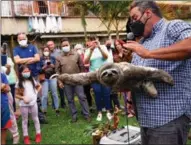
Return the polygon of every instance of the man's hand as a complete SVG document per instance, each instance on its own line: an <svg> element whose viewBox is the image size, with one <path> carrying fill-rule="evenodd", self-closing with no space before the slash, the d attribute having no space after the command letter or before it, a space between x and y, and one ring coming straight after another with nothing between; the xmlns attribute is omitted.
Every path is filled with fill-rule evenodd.
<svg viewBox="0 0 191 145"><path fill-rule="evenodd" d="M93 51L96 47L96 43L97 42L94 41L90 42L90 50L92 50Z"/></svg>
<svg viewBox="0 0 191 145"><path fill-rule="evenodd" d="M6 64L5 68L6 67L8 69L12 68L11 67L11 65Z"/></svg>
<svg viewBox="0 0 191 145"><path fill-rule="evenodd" d="M124 46L123 47L128 50L130 50L134 52L138 55L143 58L148 58L149 56L149 50L148 50L145 48L143 48L145 47L137 42L133 41L127 41L127 43L122 45Z"/></svg>
<svg viewBox="0 0 191 145"><path fill-rule="evenodd" d="M50 64L50 67L53 68L56 66L54 64Z"/></svg>
<svg viewBox="0 0 191 145"><path fill-rule="evenodd" d="M132 113L130 114L135 115L134 107L133 104L129 103L127 103L127 109L128 113Z"/></svg>
<svg viewBox="0 0 191 145"><path fill-rule="evenodd" d="M58 84L59 88L64 88L64 84L60 81L58 81Z"/></svg>
<svg viewBox="0 0 191 145"><path fill-rule="evenodd" d="M47 67L46 63L42 68L43 70L47 68Z"/></svg>
<svg viewBox="0 0 191 145"><path fill-rule="evenodd" d="M30 58L32 59L28 60L26 64L32 64L36 62L35 58Z"/></svg>
<svg viewBox="0 0 191 145"><path fill-rule="evenodd" d="M2 83L1 86L1 92L6 93L7 93L11 90L10 89L9 85Z"/></svg>

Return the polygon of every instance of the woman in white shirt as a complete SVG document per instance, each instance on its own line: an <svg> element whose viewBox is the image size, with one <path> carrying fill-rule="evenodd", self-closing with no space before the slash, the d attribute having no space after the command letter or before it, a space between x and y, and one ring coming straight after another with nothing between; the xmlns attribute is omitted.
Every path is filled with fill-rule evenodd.
<svg viewBox="0 0 191 145"><path fill-rule="evenodd" d="M107 48L103 45L102 47L99 42L100 41L97 41L95 37L91 37L89 38L90 48L87 49L85 53L84 60L85 64L91 63L90 64L90 72L98 70L103 64L107 62L108 54ZM111 116L110 110L111 108L110 97L111 89L102 85L98 83L93 83L92 86L93 90L94 90L96 105L98 113L97 120L97 121L101 121L102 119L102 114L101 109L105 107L107 111L107 117L110 121L112 117ZM102 102L104 102L104 106L103 107Z"/></svg>

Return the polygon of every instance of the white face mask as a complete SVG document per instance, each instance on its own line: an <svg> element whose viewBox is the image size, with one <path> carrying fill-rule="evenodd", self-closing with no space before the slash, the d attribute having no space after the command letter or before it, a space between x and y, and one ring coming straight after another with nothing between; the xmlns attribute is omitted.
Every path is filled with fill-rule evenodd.
<svg viewBox="0 0 191 145"><path fill-rule="evenodd" d="M22 40L18 42L20 46L24 47L27 46L27 38L26 40Z"/></svg>
<svg viewBox="0 0 191 145"><path fill-rule="evenodd" d="M45 57L49 56L50 53L46 51L47 52L43 52L44 56L47 56Z"/></svg>
<svg viewBox="0 0 191 145"><path fill-rule="evenodd" d="M66 47L62 47L62 51L67 53L68 52L70 51L70 46L64 46Z"/></svg>

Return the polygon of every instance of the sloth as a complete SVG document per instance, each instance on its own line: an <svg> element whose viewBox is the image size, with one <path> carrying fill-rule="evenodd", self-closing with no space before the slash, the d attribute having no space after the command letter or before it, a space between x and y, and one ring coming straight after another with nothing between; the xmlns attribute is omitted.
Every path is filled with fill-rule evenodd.
<svg viewBox="0 0 191 145"><path fill-rule="evenodd" d="M120 63L107 63L100 67L97 71L84 73L72 74L62 74L60 75L56 74L51 77L52 78L57 77L59 81L60 81L64 84L75 85L85 85L93 83L100 83L105 86L112 88L113 91L122 91L120 90L126 91L124 90L133 91L141 91L145 92L148 96L155 97L157 96L157 92L156 88L154 84L158 82L165 83L172 86L174 85L174 82L172 76L163 70L151 67L136 66L127 62L122 62Z"/></svg>

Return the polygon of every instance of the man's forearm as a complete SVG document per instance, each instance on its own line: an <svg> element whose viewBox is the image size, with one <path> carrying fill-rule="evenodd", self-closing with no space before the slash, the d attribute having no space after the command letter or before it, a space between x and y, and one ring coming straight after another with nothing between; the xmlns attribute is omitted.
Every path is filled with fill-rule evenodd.
<svg viewBox="0 0 191 145"><path fill-rule="evenodd" d="M183 52L187 53L191 53L191 37L189 38L188 38L179 42L176 43L168 47L156 49L151 51L151 55L158 55L169 54Z"/></svg>
<svg viewBox="0 0 191 145"><path fill-rule="evenodd" d="M15 97L20 100L23 100L23 96L16 94Z"/></svg>
<svg viewBox="0 0 191 145"><path fill-rule="evenodd" d="M30 61L31 60L31 56L30 58L19 58L15 59L15 63L18 64L24 64Z"/></svg>
<svg viewBox="0 0 191 145"><path fill-rule="evenodd" d="M106 59L108 58L108 55L104 52L100 46L98 46L101 53L105 60Z"/></svg>
<svg viewBox="0 0 191 145"><path fill-rule="evenodd" d="M40 56L38 55L34 57L34 62L39 62L40 60Z"/></svg>
<svg viewBox="0 0 191 145"><path fill-rule="evenodd" d="M186 52L177 52L175 53L161 54L155 54L149 53L147 58L152 58L162 60L175 61L187 59L191 57L191 54L190 54Z"/></svg>
<svg viewBox="0 0 191 145"><path fill-rule="evenodd" d="M93 50L90 50L90 52L88 56L84 59L84 63L87 64L89 63L91 56L93 52Z"/></svg>

